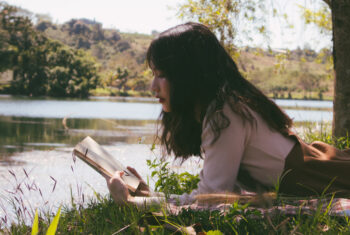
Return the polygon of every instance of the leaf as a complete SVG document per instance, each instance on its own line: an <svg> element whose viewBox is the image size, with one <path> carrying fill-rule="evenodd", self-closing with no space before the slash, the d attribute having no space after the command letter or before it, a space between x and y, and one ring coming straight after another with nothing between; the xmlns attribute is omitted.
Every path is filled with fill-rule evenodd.
<svg viewBox="0 0 350 235"><path fill-rule="evenodd" d="M219 230L211 230L206 233L208 235L223 235L223 233Z"/></svg>
<svg viewBox="0 0 350 235"><path fill-rule="evenodd" d="M153 151L155 150L155 143L153 143L150 150Z"/></svg>
<svg viewBox="0 0 350 235"><path fill-rule="evenodd" d="M56 215L53 220L49 226L48 230L47 231L46 235L55 235L59 220L60 216L61 208L61 206L60 206Z"/></svg>
<svg viewBox="0 0 350 235"><path fill-rule="evenodd" d="M39 230L38 232L38 212L36 209L34 221L33 222L31 235L35 235L38 234Z"/></svg>

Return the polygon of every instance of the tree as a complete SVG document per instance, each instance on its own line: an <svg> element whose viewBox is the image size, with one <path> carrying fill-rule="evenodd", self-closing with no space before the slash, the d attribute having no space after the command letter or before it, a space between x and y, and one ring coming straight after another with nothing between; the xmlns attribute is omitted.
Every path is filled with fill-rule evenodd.
<svg viewBox="0 0 350 235"><path fill-rule="evenodd" d="M332 12L333 34L333 55L335 74L334 91L333 134L338 137L343 136L350 135L350 39L350 0L329 0Z"/></svg>
<svg viewBox="0 0 350 235"><path fill-rule="evenodd" d="M326 31L330 29L330 22L327 17L328 9L331 9L333 38L333 55L335 75L334 85L335 89L334 93L333 131L333 135L337 137L344 136L350 133L350 52L350 0L323 0L330 8L324 8L317 12L306 12L305 18L307 23L311 22L321 27L321 29ZM214 32L218 33L220 38L224 45L228 43L232 44L235 34L225 32L234 32L233 19L243 15L247 19L257 22L253 15L263 15L261 14L255 14L256 10L260 9L264 10L263 4L264 0L233 1L235 0L187 0L187 3L183 4L179 9L178 16L194 19L209 26ZM266 29L262 23L257 25L258 32L266 33ZM231 51L234 46L229 44L228 50ZM276 14L275 9L272 14ZM258 22L264 22L262 19Z"/></svg>
<svg viewBox="0 0 350 235"><path fill-rule="evenodd" d="M306 23L313 23L317 25L323 33L332 34L333 38L333 63L335 75L334 85L333 116L333 135L338 137L345 136L350 134L350 69L350 44L349 40L350 34L350 15L348 14L350 11L350 1L344 0L323 0L329 7L324 6L320 9L316 11L305 10L304 12Z"/></svg>
<svg viewBox="0 0 350 235"><path fill-rule="evenodd" d="M129 72L128 68L125 67L125 68L118 67L115 74L114 73L114 78L118 85L117 86L119 90L125 91L125 86L128 80L129 76Z"/></svg>
<svg viewBox="0 0 350 235"><path fill-rule="evenodd" d="M46 91L46 95L58 97L88 97L90 89L96 88L99 78L95 59L88 55L83 50L73 50L62 44L56 41L52 41L50 40L48 44L49 49L47 65L48 73L47 80L48 86L48 90Z"/></svg>
<svg viewBox="0 0 350 235"><path fill-rule="evenodd" d="M75 50L67 47L58 41L54 41L48 38L42 33L34 29L32 22L28 17L23 17L19 12L17 8L10 6L4 3L0 3L0 53L1 57L7 60L1 60L0 66L0 70L13 70L13 77L9 91L14 94L37 96L43 96L47 95L51 96L62 97L67 96L72 97L76 96L81 97L85 97L89 95L89 90L96 87L98 79L96 63L91 57L81 50Z"/></svg>
<svg viewBox="0 0 350 235"><path fill-rule="evenodd" d="M2 72L8 68L11 60L11 56L12 54L10 50L8 50L8 42L9 36L8 32L0 28L0 67L0 72Z"/></svg>

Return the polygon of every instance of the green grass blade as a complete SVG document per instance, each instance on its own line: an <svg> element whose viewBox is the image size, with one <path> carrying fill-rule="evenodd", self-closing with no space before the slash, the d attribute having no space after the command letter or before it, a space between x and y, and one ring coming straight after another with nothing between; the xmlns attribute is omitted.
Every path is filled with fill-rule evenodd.
<svg viewBox="0 0 350 235"><path fill-rule="evenodd" d="M36 210L34 219L32 227L31 235L37 235L39 231L37 230L39 230L38 227L39 226L38 219L38 211Z"/></svg>
<svg viewBox="0 0 350 235"><path fill-rule="evenodd" d="M223 235L223 233L219 230L211 230L206 233L208 235Z"/></svg>
<svg viewBox="0 0 350 235"><path fill-rule="evenodd" d="M60 216L61 208L61 206L60 206L56 215L53 220L49 226L48 230L47 231L46 235L55 235L59 220Z"/></svg>

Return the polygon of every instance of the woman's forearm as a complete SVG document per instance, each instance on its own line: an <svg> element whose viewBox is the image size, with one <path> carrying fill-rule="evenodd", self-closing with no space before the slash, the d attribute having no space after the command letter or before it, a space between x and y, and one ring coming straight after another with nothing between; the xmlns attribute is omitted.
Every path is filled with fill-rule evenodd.
<svg viewBox="0 0 350 235"><path fill-rule="evenodd" d="M140 209L146 209L152 207L159 207L165 204L166 202L166 198L161 196L155 196L147 197L137 196L133 197L131 196L129 197L128 198L127 203L130 204L134 205Z"/></svg>

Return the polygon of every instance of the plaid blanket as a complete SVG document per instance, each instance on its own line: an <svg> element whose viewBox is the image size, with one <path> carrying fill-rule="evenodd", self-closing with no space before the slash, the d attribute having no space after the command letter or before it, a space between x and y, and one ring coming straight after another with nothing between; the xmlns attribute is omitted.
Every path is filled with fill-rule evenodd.
<svg viewBox="0 0 350 235"><path fill-rule="evenodd" d="M350 199L340 198L335 198L331 199L321 199L299 200L285 200L278 205L274 205L267 207L262 207L250 206L246 209L258 209L263 215L268 214L279 213L283 213L287 215L305 214L309 214L311 215L318 211L334 216L350 216ZM200 204L196 203L189 205L179 206L174 202L168 203L168 210L170 214L176 215L180 213L183 209L202 210L212 210L210 211L218 210L224 212L230 208L231 204L225 204L225 203L209 205L210 204Z"/></svg>

